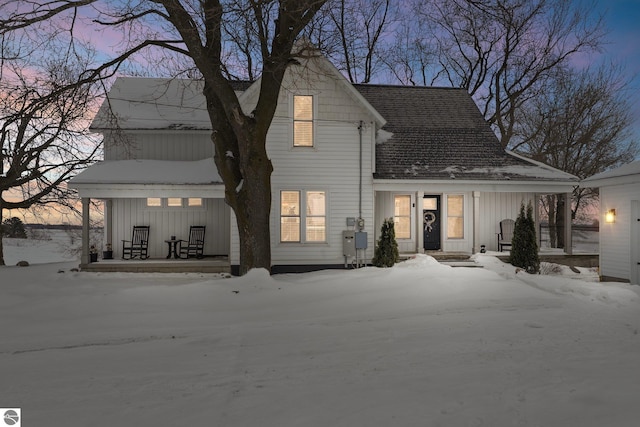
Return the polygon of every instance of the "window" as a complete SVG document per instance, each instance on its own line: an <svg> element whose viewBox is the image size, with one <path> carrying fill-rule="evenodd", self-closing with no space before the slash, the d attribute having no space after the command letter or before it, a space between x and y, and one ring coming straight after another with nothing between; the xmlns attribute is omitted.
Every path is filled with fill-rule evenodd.
<svg viewBox="0 0 640 427"><path fill-rule="evenodd" d="M281 242L300 242L300 193L297 191L281 191Z"/></svg>
<svg viewBox="0 0 640 427"><path fill-rule="evenodd" d="M310 242L322 242L326 240L325 234L326 230L325 197L325 192L311 191L307 193L306 226L306 240Z"/></svg>
<svg viewBox="0 0 640 427"><path fill-rule="evenodd" d="M162 205L162 199L160 198L147 198L147 206L150 207L161 207Z"/></svg>
<svg viewBox="0 0 640 427"><path fill-rule="evenodd" d="M281 191L281 223L280 238L281 242L326 242L326 194L322 191Z"/></svg>
<svg viewBox="0 0 640 427"><path fill-rule="evenodd" d="M447 237L450 239L460 239L464 238L464 195L449 195L447 198Z"/></svg>
<svg viewBox="0 0 640 427"><path fill-rule="evenodd" d="M167 206L170 207L182 207L182 199L180 198L168 198L167 201Z"/></svg>
<svg viewBox="0 0 640 427"><path fill-rule="evenodd" d="M313 96L305 96L295 95L293 99L294 108L293 109L293 115L294 119L293 124L293 145L299 147L313 147L314 143L313 138Z"/></svg>
<svg viewBox="0 0 640 427"><path fill-rule="evenodd" d="M202 198L184 198L176 197L162 198L155 197L151 198L146 198L146 206L152 208L177 208L190 207L192 208L197 207L201 208L204 206Z"/></svg>
<svg viewBox="0 0 640 427"><path fill-rule="evenodd" d="M397 195L394 199L395 205L394 211L395 233L397 239L407 239L411 238L411 195Z"/></svg>

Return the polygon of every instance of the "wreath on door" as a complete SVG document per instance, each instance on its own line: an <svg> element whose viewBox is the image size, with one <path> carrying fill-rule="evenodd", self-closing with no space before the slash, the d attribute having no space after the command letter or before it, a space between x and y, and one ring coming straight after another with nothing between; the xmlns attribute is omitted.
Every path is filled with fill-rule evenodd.
<svg viewBox="0 0 640 427"><path fill-rule="evenodd" d="M434 212L429 211L425 213L424 214L424 230L428 232L432 232L433 228L432 225L436 220L436 216Z"/></svg>

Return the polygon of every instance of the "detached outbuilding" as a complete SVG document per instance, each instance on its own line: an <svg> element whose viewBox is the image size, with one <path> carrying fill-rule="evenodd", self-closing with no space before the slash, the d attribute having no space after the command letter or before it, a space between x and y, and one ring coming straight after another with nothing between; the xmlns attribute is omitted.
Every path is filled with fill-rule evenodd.
<svg viewBox="0 0 640 427"><path fill-rule="evenodd" d="M597 174L582 181L582 186L600 189L600 273L602 281L628 281L633 284L640 284L640 160L612 170Z"/></svg>

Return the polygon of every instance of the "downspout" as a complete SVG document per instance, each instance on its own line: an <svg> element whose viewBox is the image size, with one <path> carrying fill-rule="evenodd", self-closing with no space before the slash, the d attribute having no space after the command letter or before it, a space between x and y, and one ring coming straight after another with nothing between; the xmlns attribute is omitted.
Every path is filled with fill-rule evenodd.
<svg viewBox="0 0 640 427"><path fill-rule="evenodd" d="M362 202L363 194L362 196L363 188L363 180L362 176L363 170L363 121L361 120L358 127L359 135L359 219L363 218L362 217Z"/></svg>

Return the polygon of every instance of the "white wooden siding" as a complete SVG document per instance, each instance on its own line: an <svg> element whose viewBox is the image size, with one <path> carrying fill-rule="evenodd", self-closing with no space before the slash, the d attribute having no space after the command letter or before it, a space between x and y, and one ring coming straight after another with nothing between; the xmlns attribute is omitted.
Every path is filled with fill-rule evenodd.
<svg viewBox="0 0 640 427"><path fill-rule="evenodd" d="M638 219L631 216L631 200L640 200L640 184L628 184L600 187L600 207L601 211L599 236L600 242L600 275L629 280L631 280L631 269L636 267L637 260L631 258L633 251L631 247L631 233L636 231L631 226L633 221ZM616 209L615 223L605 223L603 214L610 209Z"/></svg>
<svg viewBox="0 0 640 427"><path fill-rule="evenodd" d="M289 74L280 93L278 107L267 140L267 150L274 166L272 177L272 209L270 218L272 249L272 265L344 264L342 231L347 229L347 217L359 217L360 174L362 174L362 216L365 220L365 229L368 233L368 249L366 255L369 260L373 254L374 237L372 159L372 145L374 129L373 119L367 110L347 93L339 82L326 73L320 73L316 81L302 80L303 84L293 85ZM327 241L323 243L280 243L280 194L281 190L296 190L303 191L318 190L327 192ZM314 115L314 147L292 147L292 120L291 102L294 94L314 95ZM239 245L236 220L232 217L231 264L239 264ZM360 145L361 137L359 131L360 121L364 122L362 133L362 150ZM360 155L362 151L362 170L360 170Z"/></svg>
<svg viewBox="0 0 640 427"><path fill-rule="evenodd" d="M211 141L211 133L207 131L165 131L160 132L144 131L129 131L126 141L121 141L117 135L105 135L105 160L143 159L189 161L213 157L213 145Z"/></svg>
<svg viewBox="0 0 640 427"><path fill-rule="evenodd" d="M174 235L178 238L188 240L189 225L206 225L204 255L227 255L229 251L229 232L230 210L222 199L203 199L203 207L193 208L188 207L180 208L152 208L146 206L146 199L113 199L113 244L114 256L117 258L121 257L122 241L131 239L132 227L136 225L150 225L149 251L152 258L161 258L167 255L168 247L164 241Z"/></svg>

